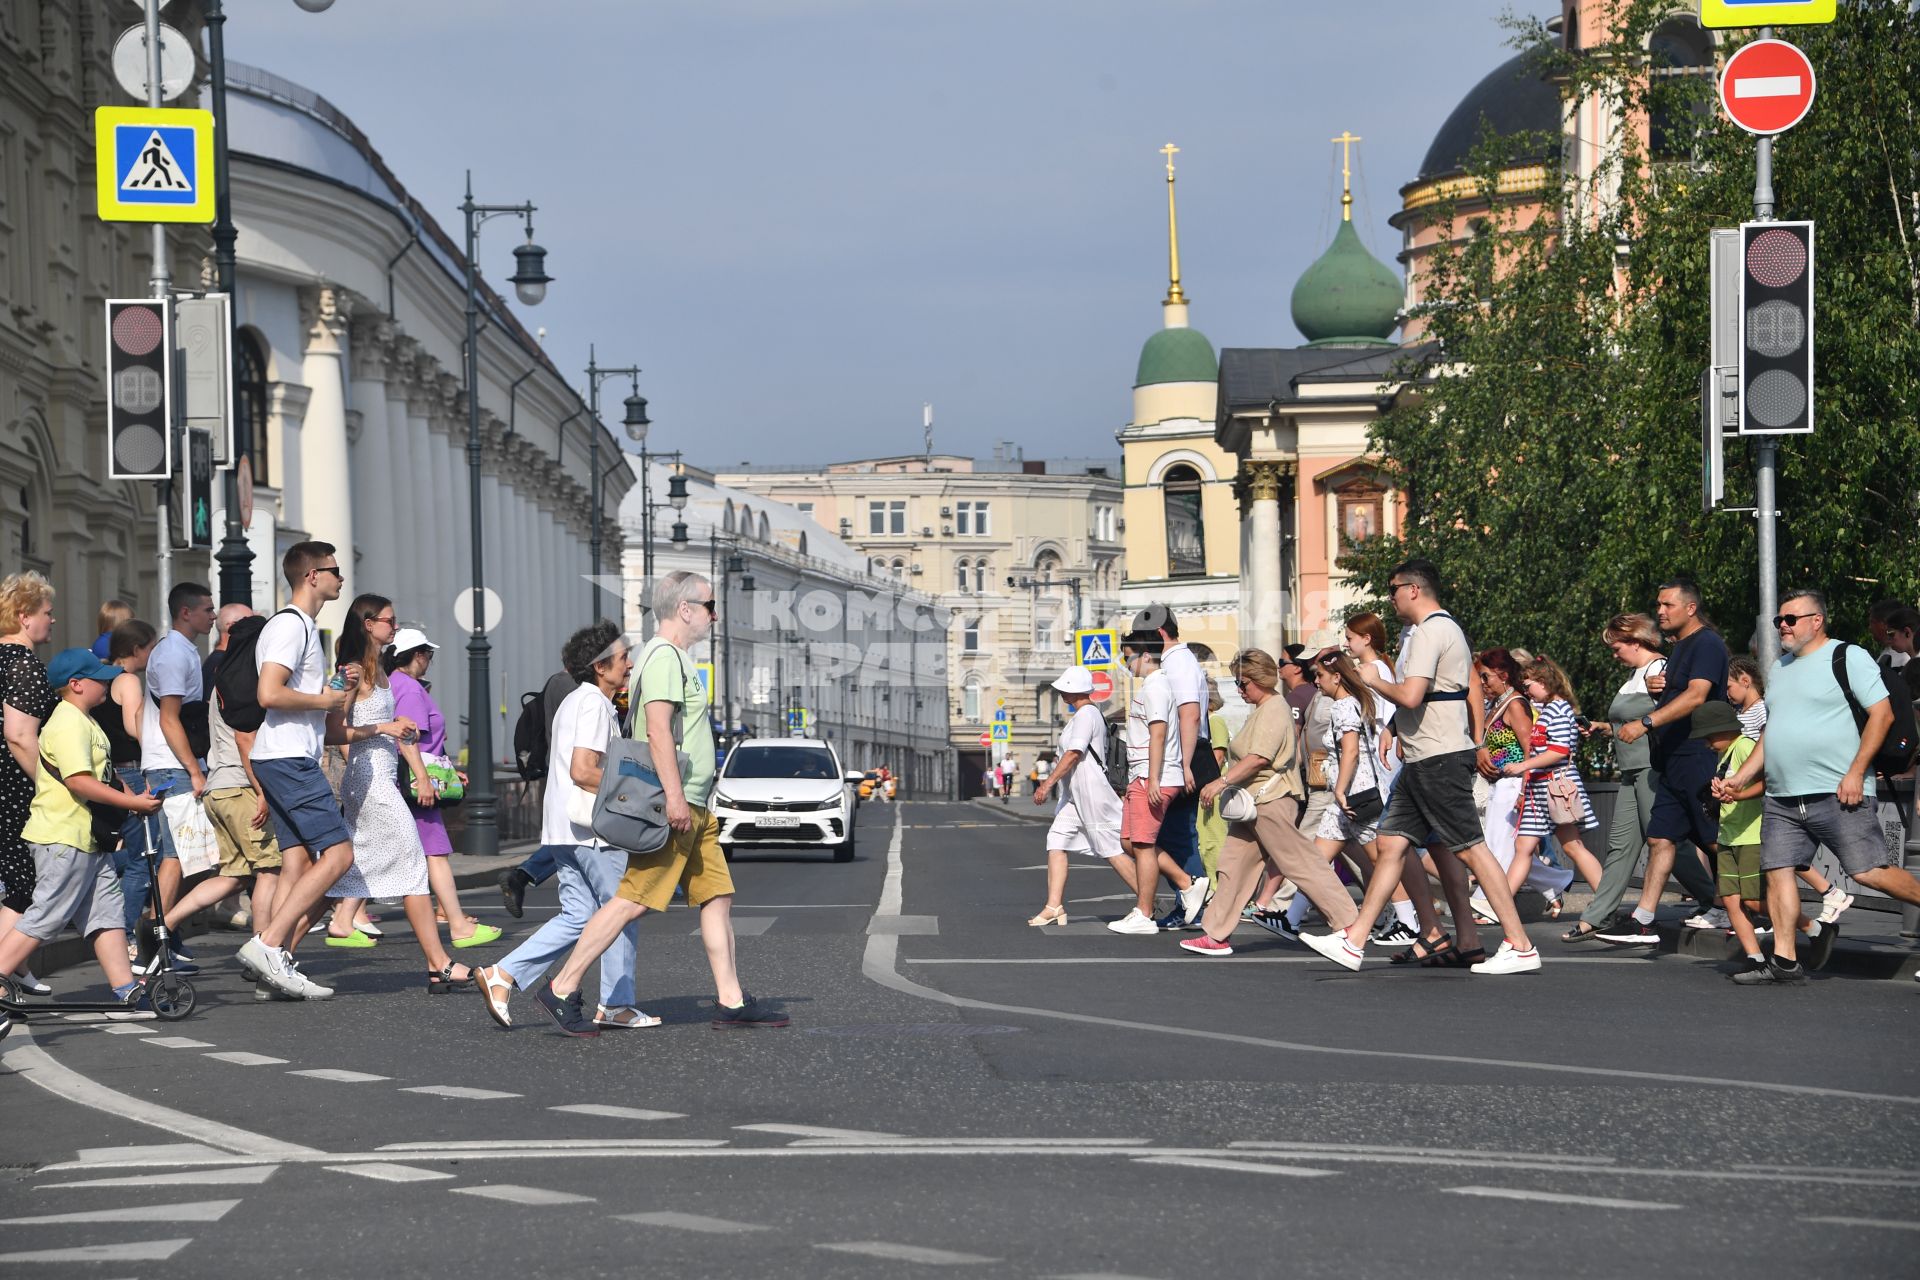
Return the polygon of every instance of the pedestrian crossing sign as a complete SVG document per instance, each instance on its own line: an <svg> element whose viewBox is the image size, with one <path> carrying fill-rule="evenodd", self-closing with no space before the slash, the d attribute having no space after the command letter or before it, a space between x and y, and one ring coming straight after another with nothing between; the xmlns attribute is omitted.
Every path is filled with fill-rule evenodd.
<svg viewBox="0 0 1920 1280"><path fill-rule="evenodd" d="M1077 664L1092 669L1109 669L1117 664L1118 636L1116 631L1111 629L1091 630L1079 630L1074 633Z"/></svg>
<svg viewBox="0 0 1920 1280"><path fill-rule="evenodd" d="M95 116L97 215L103 220L210 224L215 218L213 117L209 111L194 109L131 107L99 107Z"/></svg>
<svg viewBox="0 0 1920 1280"><path fill-rule="evenodd" d="M702 695L710 706L713 702L714 686L714 665L710 662L701 662L696 664L696 676Z"/></svg>
<svg viewBox="0 0 1920 1280"><path fill-rule="evenodd" d="M1010 741L1010 723L1002 721L997 721L991 727L991 741L1003 743Z"/></svg>

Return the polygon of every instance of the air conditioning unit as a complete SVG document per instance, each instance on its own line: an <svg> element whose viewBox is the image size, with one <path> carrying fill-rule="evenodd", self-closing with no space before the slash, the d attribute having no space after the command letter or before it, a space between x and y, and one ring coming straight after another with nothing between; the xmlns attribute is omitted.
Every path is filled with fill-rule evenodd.
<svg viewBox="0 0 1920 1280"><path fill-rule="evenodd" d="M912 576L919 576L923 574L924 570L922 565L916 563L911 566L910 572Z"/></svg>
<svg viewBox="0 0 1920 1280"><path fill-rule="evenodd" d="M954 537L954 530L952 526L942 526L942 537Z"/></svg>
<svg viewBox="0 0 1920 1280"><path fill-rule="evenodd" d="M939 515L943 518L949 518L952 513L951 508L947 506L940 507Z"/></svg>
<svg viewBox="0 0 1920 1280"><path fill-rule="evenodd" d="M931 537L933 533L933 530L931 526L923 526L922 533L922 537Z"/></svg>

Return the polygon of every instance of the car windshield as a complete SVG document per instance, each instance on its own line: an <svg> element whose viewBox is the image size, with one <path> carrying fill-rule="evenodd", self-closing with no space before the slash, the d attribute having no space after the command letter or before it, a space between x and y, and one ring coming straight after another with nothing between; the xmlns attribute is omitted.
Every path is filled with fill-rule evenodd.
<svg viewBox="0 0 1920 1280"><path fill-rule="evenodd" d="M820 747L782 746L741 746L729 754L724 775L731 778L758 778L814 780L835 780L838 776L831 754Z"/></svg>

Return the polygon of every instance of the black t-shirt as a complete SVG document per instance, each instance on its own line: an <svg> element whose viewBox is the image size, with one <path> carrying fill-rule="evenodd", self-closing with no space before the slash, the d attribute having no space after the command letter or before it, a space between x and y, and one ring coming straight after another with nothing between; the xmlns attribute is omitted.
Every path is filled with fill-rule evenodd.
<svg viewBox="0 0 1920 1280"><path fill-rule="evenodd" d="M1704 627L1674 645L1665 671L1666 685L1656 701L1656 709L1674 700L1695 680L1707 680L1710 684L1707 701L1725 701L1730 654L1722 637L1712 629ZM1705 741L1691 738L1691 717L1654 728L1650 735L1652 764L1660 769L1666 761L1677 758L1711 758L1712 753Z"/></svg>

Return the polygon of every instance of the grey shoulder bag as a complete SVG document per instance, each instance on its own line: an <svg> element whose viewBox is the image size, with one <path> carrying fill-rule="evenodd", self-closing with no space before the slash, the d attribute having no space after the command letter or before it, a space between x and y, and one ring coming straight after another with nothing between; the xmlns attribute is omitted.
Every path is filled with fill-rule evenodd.
<svg viewBox="0 0 1920 1280"><path fill-rule="evenodd" d="M672 834L666 815L666 794L653 762L644 729L640 738L615 738L609 742L599 788L594 799L592 830L599 839L631 853L652 853L664 847ZM684 708L685 670L676 650L676 665L681 677L682 698L674 702L673 737L681 779L684 785L690 761L681 748L680 708ZM642 668L657 650L653 646L667 643L656 637L642 657ZM644 703L640 722L644 727Z"/></svg>

